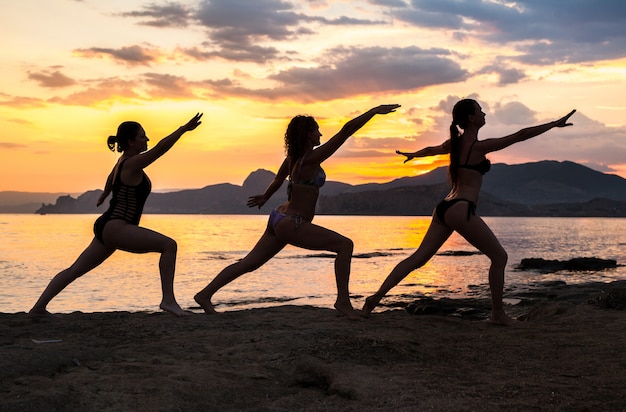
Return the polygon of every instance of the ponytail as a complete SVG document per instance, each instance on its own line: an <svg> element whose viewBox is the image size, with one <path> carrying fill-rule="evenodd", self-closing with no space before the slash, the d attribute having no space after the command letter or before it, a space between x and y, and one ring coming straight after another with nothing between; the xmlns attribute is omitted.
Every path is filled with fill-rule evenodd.
<svg viewBox="0 0 626 412"><path fill-rule="evenodd" d="M450 126L450 160L448 172L448 177L451 184L454 189L455 189L457 185L458 175L458 166L460 162L460 136L458 127L454 119Z"/></svg>
<svg viewBox="0 0 626 412"><path fill-rule="evenodd" d="M450 163L448 173L449 179L453 189L456 189L458 184L458 168L460 161L460 148L461 150L459 128L465 130L469 116L475 113L477 104L476 100L470 99L462 99L455 104L452 111L453 120L450 126Z"/></svg>

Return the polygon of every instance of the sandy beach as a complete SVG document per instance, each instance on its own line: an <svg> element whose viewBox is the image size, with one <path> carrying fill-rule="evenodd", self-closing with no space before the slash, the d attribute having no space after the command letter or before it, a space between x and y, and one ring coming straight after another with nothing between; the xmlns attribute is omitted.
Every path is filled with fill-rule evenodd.
<svg viewBox="0 0 626 412"><path fill-rule="evenodd" d="M614 411L626 409L626 282L572 286L557 283L517 296L508 311L522 320L512 327L491 326L482 320L489 302L474 300L417 303L408 310L389 304L367 320L352 322L329 309L300 306L285 306L223 313L215 316L197 314L183 320L164 313L73 313L33 322L25 313L0 314L0 411L211 411L215 410L308 411L418 410L449 411L520 411L539 410L562 411Z"/></svg>

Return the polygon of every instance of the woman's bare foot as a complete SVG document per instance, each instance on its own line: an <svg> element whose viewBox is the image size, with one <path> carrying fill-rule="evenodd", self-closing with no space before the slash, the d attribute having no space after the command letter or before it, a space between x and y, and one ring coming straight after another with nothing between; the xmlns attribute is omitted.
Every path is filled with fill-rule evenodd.
<svg viewBox="0 0 626 412"><path fill-rule="evenodd" d="M366 298L363 308L361 310L361 316L365 318L369 318L370 317L373 310L378 304L380 302L380 298L377 298L376 295L369 296L371 297Z"/></svg>
<svg viewBox="0 0 626 412"><path fill-rule="evenodd" d="M202 299L199 295L199 294L194 295L194 299L199 306L203 309L205 313L210 314L216 314L218 313L215 309L210 299Z"/></svg>
<svg viewBox="0 0 626 412"><path fill-rule="evenodd" d="M503 326L510 326L518 322L517 321L517 320L506 315L506 313L498 311L493 311L491 317L488 321L489 324Z"/></svg>
<svg viewBox="0 0 626 412"><path fill-rule="evenodd" d="M167 304L163 302L162 302L159 307L163 310L173 314L179 317L184 317L193 315L193 313L188 311L183 310L176 302Z"/></svg>
<svg viewBox="0 0 626 412"><path fill-rule="evenodd" d="M350 303L340 303L337 301L334 305L335 309L348 318L348 319L353 320L361 320L361 318L357 312L355 311Z"/></svg>
<svg viewBox="0 0 626 412"><path fill-rule="evenodd" d="M54 318L54 315L46 310L37 310L33 308L28 312L28 316L32 319L35 320L46 319L50 319Z"/></svg>

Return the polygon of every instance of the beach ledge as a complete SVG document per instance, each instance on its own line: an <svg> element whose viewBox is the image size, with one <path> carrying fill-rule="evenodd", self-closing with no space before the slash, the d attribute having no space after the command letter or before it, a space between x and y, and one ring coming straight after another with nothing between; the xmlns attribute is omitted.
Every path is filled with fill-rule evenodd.
<svg viewBox="0 0 626 412"><path fill-rule="evenodd" d="M624 410L626 403L626 313L623 309L626 282L619 282L569 286L559 283L522 298L509 310L523 320L511 327L499 327L451 313L412 315L408 310L383 308L367 320L351 322L329 309L300 306L288 306L228 312L213 316L197 315L182 319L163 313L73 313L33 322L26 313L0 313L0 411L188 411L231 410L286 411L440 410L473 411L584 410L605 411Z"/></svg>

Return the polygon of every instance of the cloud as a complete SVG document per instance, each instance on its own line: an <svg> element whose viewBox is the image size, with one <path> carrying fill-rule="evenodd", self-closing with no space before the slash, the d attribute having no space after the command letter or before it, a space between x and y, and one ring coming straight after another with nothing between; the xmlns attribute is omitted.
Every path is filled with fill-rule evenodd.
<svg viewBox="0 0 626 412"><path fill-rule="evenodd" d="M369 0L369 3L376 5L388 7L406 7L407 3L405 1L401 0Z"/></svg>
<svg viewBox="0 0 626 412"><path fill-rule="evenodd" d="M138 24L156 27L187 27L192 19L192 10L179 3L172 2L168 2L162 5L152 4L144 6L142 11L134 11L119 14L123 17L148 18Z"/></svg>
<svg viewBox="0 0 626 412"><path fill-rule="evenodd" d="M292 3L279 0L231 0L227 1L205 0L200 3L199 8L195 16L200 24L206 28L209 39L207 46L208 50L198 55L205 57L220 57L227 60L263 63L274 60L289 60L288 56L281 52L278 47L265 45L263 43L275 43L287 42L303 36L313 35L317 32L307 26L313 24L323 25L345 25L349 26L360 25L374 25L383 24L383 21L375 21L347 16L341 16L334 18L305 14L297 11ZM319 2L311 2L310 7L317 7Z"/></svg>
<svg viewBox="0 0 626 412"><path fill-rule="evenodd" d="M36 98L20 96L10 96L4 93L0 93L0 106L22 109L41 108L46 107L46 102L40 98Z"/></svg>
<svg viewBox="0 0 626 412"><path fill-rule="evenodd" d="M537 121L537 113L521 103L514 101L515 102L497 103L493 104L493 117L498 124L513 125L520 125L524 127L535 124Z"/></svg>
<svg viewBox="0 0 626 412"><path fill-rule="evenodd" d="M302 102L324 101L374 93L388 93L421 89L429 86L463 81L468 77L468 73L452 60L448 51L441 49L421 49L417 47L393 48L371 47L367 48L345 47L338 47L328 51L318 62L318 67L291 67L268 77L277 83L276 87L265 89L246 89L234 84L218 90L225 94L271 99L287 99Z"/></svg>
<svg viewBox="0 0 626 412"><path fill-rule="evenodd" d="M498 83L501 86L505 86L509 84L514 84L525 78L526 76L525 72L522 70L514 68L506 67L506 64L499 63L483 67L477 74L496 74L499 80Z"/></svg>
<svg viewBox="0 0 626 412"><path fill-rule="evenodd" d="M28 78L37 82L40 86L48 88L62 88L74 85L76 82L74 80L58 71L59 70L51 71L45 71L40 72L28 72Z"/></svg>
<svg viewBox="0 0 626 412"><path fill-rule="evenodd" d="M111 58L115 61L124 63L130 66L148 66L152 63L156 62L163 55L157 49L135 45L123 47L118 49L93 47L86 49L78 49L74 50L74 54L80 57L89 58Z"/></svg>
<svg viewBox="0 0 626 412"><path fill-rule="evenodd" d="M29 146L21 143L5 142L0 142L0 148L5 149L21 149L26 148Z"/></svg>
<svg viewBox="0 0 626 412"><path fill-rule="evenodd" d="M149 87L150 85L149 92L152 97L151 100L159 98L179 99L184 98L194 98L196 97L186 79L182 77L164 74L152 73L144 73L144 80Z"/></svg>
<svg viewBox="0 0 626 412"><path fill-rule="evenodd" d="M57 96L47 100L51 103L69 105L91 106L106 103L111 104L117 100L138 100L144 97L134 90L138 87L137 82L115 78L108 78L106 79L101 79L85 82L86 87L80 91L64 96Z"/></svg>
<svg viewBox="0 0 626 412"><path fill-rule="evenodd" d="M239 62L245 62L262 63L279 58L281 54L279 50L275 47L268 46L268 47L252 44L242 44L234 48L226 48L218 50L203 50L197 47L179 49L183 54L197 61L203 61L215 58L221 58L227 60Z"/></svg>
<svg viewBox="0 0 626 412"><path fill-rule="evenodd" d="M519 0L515 2L460 0L414 0L404 8L399 5L392 11L394 18L421 27L444 29L457 32L454 37L459 38L474 36L486 42L505 45L512 44L522 55L512 59L531 64L546 65L560 62L565 63L574 63L594 61L600 59L612 59L624 57L623 45L626 40L626 32L623 28L626 11L626 2L603 0L571 0L566 3L541 0Z"/></svg>

